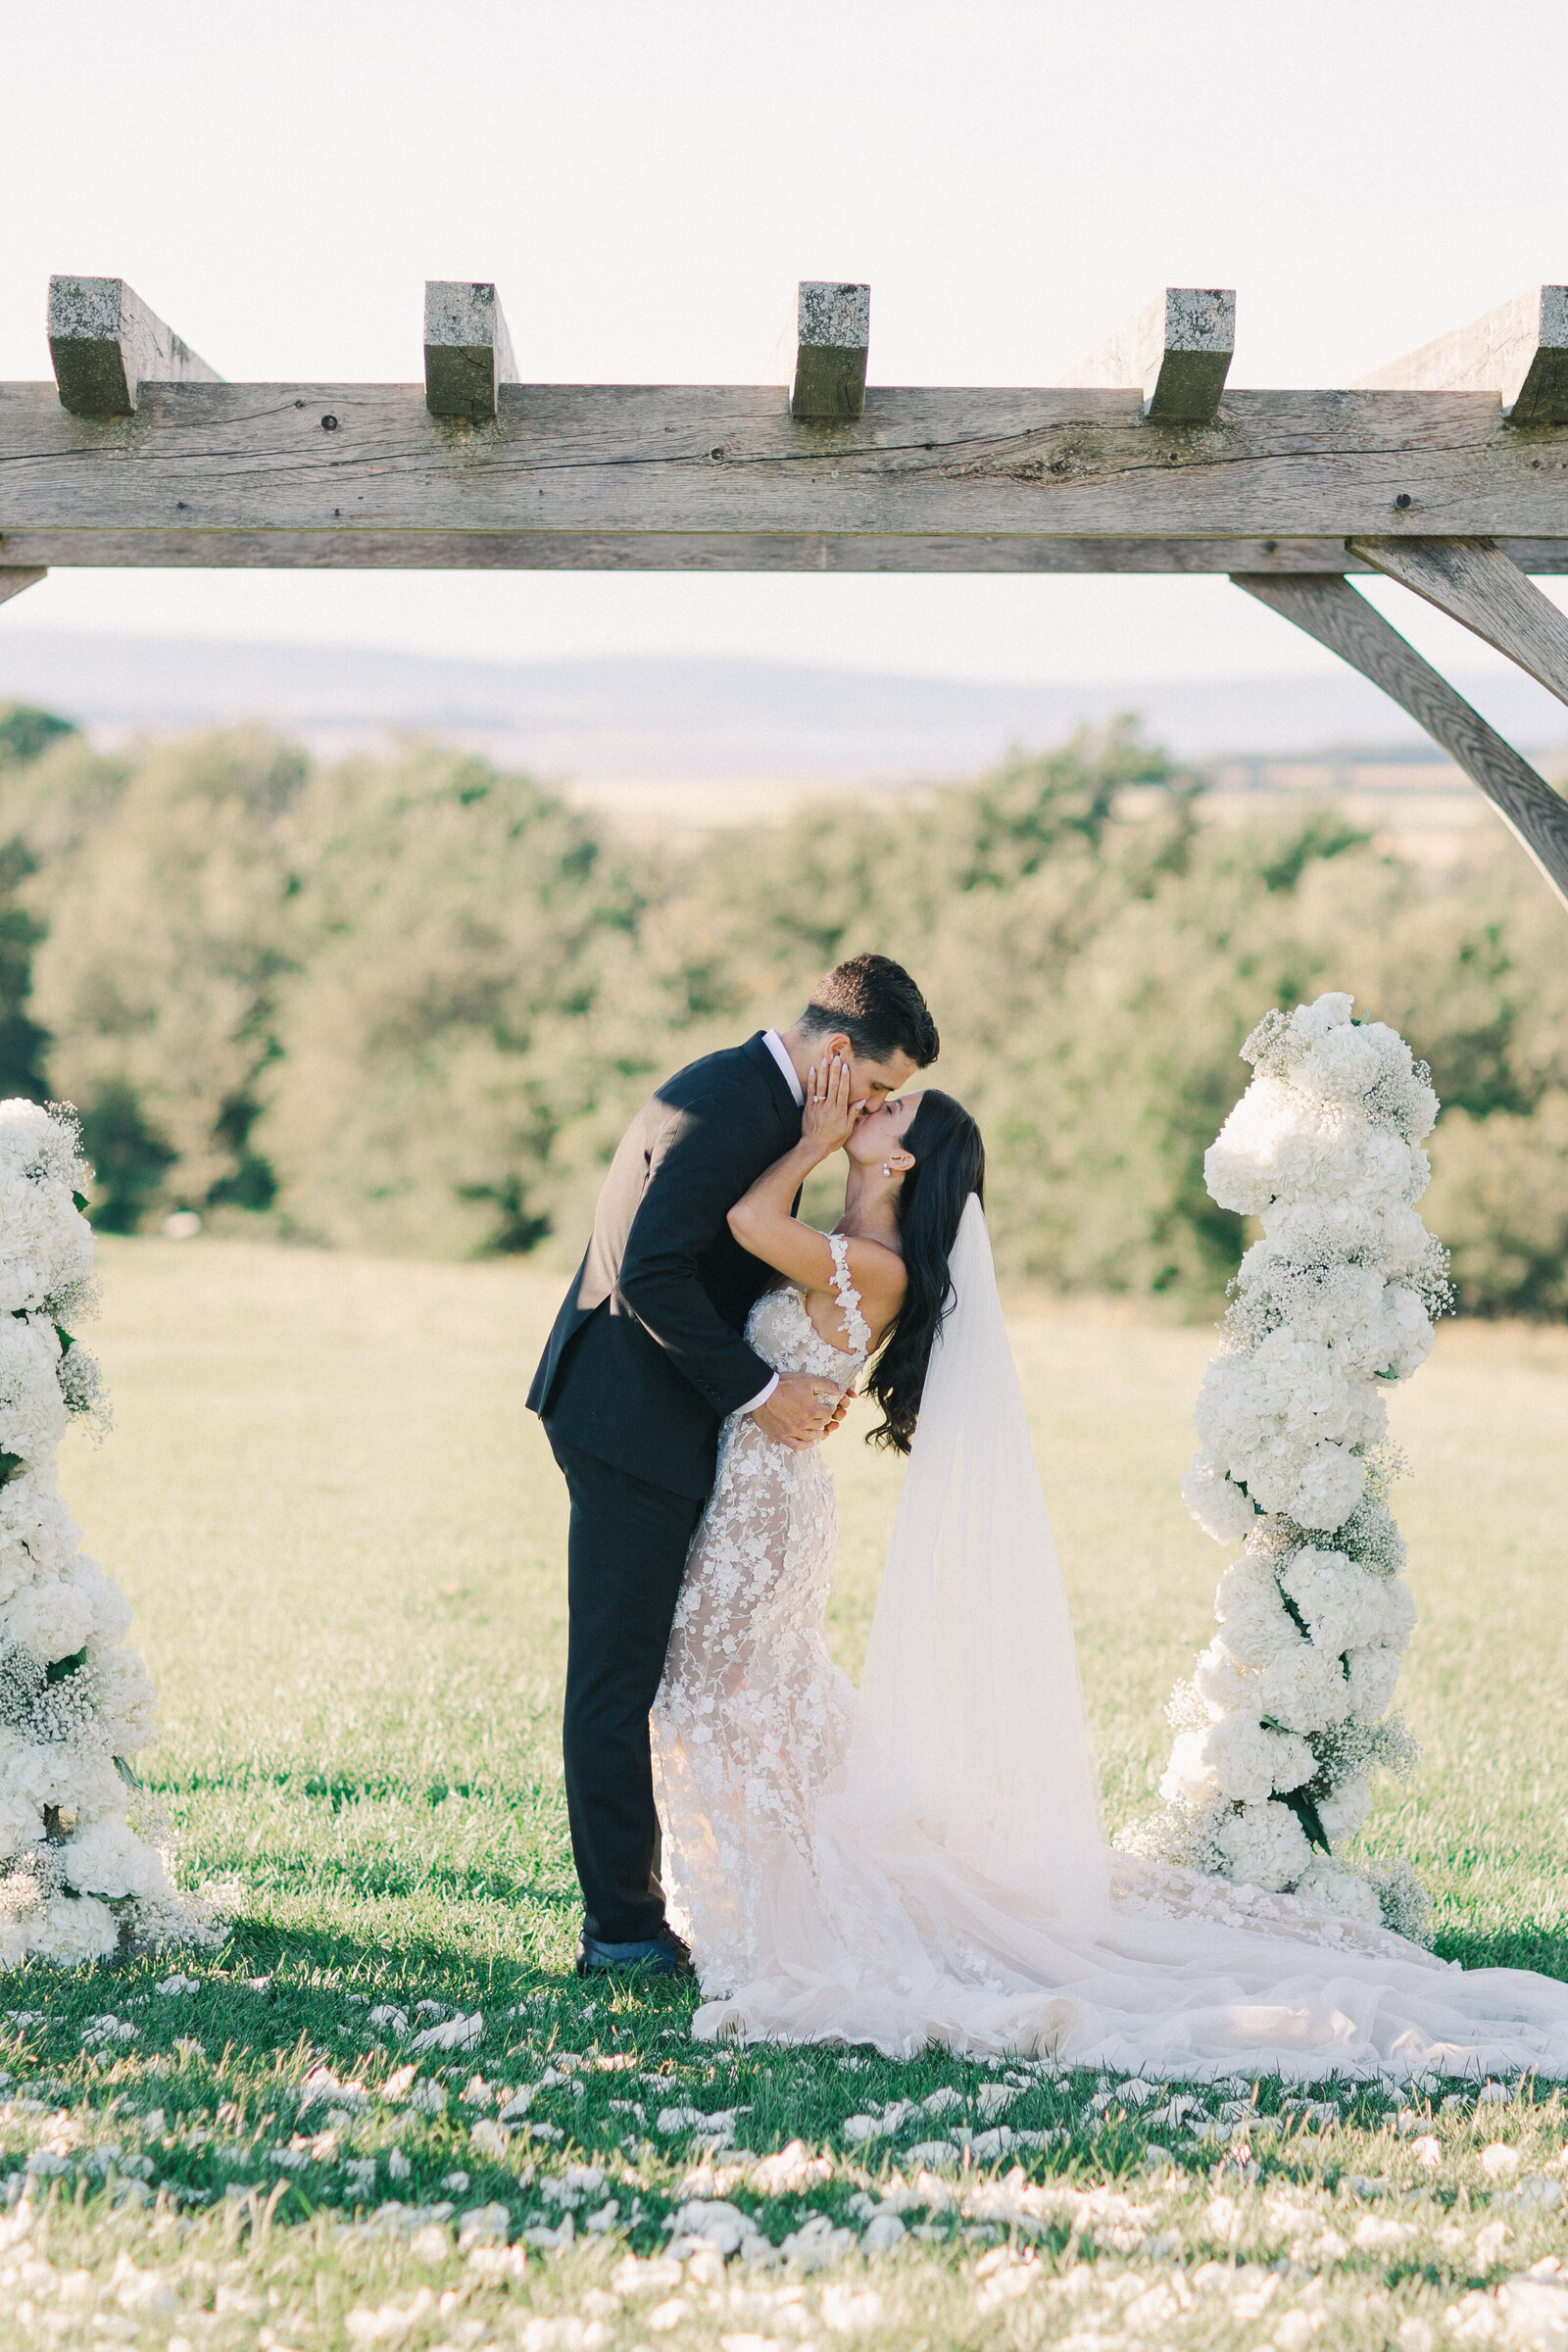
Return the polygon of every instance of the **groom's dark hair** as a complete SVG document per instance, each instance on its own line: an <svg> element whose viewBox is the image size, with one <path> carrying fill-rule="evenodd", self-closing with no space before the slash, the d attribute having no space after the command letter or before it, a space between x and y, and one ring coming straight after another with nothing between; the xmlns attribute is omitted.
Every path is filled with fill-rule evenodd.
<svg viewBox="0 0 1568 2352"><path fill-rule="evenodd" d="M865 953L840 963L816 987L799 1024L811 1036L841 1032L850 1039L857 1056L883 1063L897 1052L905 1054L920 1069L936 1061L940 1049L939 1033L919 987L904 967L886 956Z"/></svg>

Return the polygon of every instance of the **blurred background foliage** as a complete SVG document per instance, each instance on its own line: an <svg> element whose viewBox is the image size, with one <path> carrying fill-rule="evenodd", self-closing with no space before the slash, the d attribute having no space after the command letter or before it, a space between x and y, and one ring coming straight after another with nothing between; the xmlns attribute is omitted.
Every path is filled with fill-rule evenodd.
<svg viewBox="0 0 1568 2352"><path fill-rule="evenodd" d="M1563 911L1501 826L1477 828L1474 855L1443 870L1386 856L1332 809L1290 807L1248 823L1203 820L1200 787L1123 722L951 789L819 804L779 824L725 830L683 857L623 843L611 825L461 751L427 744L322 767L260 729L160 739L105 755L48 712L0 711L0 1091L76 1102L96 1169L95 1219L109 1231L143 1230L174 1210L305 1242L451 1256L536 1250L567 1263L579 1252L604 1166L626 1117L664 1073L715 1045L797 1014L817 975L843 954L874 948L906 961L924 985L944 1034L941 1082L966 1100L986 1128L999 1256L1011 1278L1210 1310L1244 1246L1241 1224L1206 1199L1201 1154L1248 1077L1238 1045L1265 1007L1344 987L1428 1057L1444 1104L1425 1217L1451 1247L1462 1306L1473 1313L1568 1313L1568 973Z"/></svg>

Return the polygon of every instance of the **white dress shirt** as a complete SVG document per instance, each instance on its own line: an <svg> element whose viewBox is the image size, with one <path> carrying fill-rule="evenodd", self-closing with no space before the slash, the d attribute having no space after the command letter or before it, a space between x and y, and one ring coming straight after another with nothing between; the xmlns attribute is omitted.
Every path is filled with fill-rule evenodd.
<svg viewBox="0 0 1568 2352"><path fill-rule="evenodd" d="M804 1108L805 1099L803 1086L780 1035L770 1028L763 1033L763 1041L787 1082L797 1105ZM775 1392L779 1383L779 1375L775 1372L762 1390L739 1410L751 1413L762 1406Z"/></svg>

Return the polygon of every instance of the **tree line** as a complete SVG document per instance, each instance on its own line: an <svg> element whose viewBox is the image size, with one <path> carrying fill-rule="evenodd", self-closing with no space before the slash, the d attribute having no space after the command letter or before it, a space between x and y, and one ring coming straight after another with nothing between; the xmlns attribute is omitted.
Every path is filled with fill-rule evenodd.
<svg viewBox="0 0 1568 2352"><path fill-rule="evenodd" d="M1117 1292L1198 1312L1221 1296L1246 1236L1203 1191L1201 1154L1248 1077L1237 1048L1264 1008L1343 987L1428 1058L1444 1104L1425 1217L1452 1248L1460 1304L1470 1312L1568 1312L1568 969L1561 908L1501 826L1480 825L1464 860L1443 870L1393 858L1332 808L1286 808L1245 822L1205 818L1200 784L1122 721L944 790L823 801L783 823L722 831L687 856L641 849L521 775L435 743L322 765L259 728L191 734L104 753L47 712L0 713L0 1092L76 1102L96 1174L93 1216L108 1231L143 1231L182 1207L216 1224L321 1245L457 1256L532 1250L564 1262L579 1251L605 1163L625 1119L662 1074L717 1044L798 1013L812 980L840 955L870 948L898 956L921 978L944 1034L939 1079L981 1118L991 1156L990 1204L1003 1268L1064 1292Z"/></svg>

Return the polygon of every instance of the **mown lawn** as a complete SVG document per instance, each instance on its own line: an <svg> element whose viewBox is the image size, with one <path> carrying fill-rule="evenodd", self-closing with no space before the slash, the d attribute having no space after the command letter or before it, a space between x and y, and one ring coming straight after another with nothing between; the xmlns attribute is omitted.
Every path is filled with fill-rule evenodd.
<svg viewBox="0 0 1568 2352"><path fill-rule="evenodd" d="M522 1396L557 1285L517 1267L396 1265L210 1241L104 1244L104 1354L119 1419L105 1449L67 1448L66 1486L94 1549L124 1579L165 1698L166 1737L147 1761L183 1835L185 1875L233 1883L234 1929L219 1954L8 1981L0 2114L0 2341L305 2348L370 2341L575 2352L664 2341L746 2351L852 2334L879 2343L1423 2345L1561 2326L1552 2272L1498 2288L1568 2248L1568 2117L1550 2084L1437 2085L1431 2096L1229 2082L1186 2100L1026 2065L890 2064L858 2054L695 2051L681 1994L580 1988L568 1973L576 1921L555 1745L563 1623L563 1493ZM1395 1410L1413 1474L1398 1495L1422 1620L1400 1693L1426 1753L1407 1790L1386 1789L1371 1841L1410 1852L1438 1894L1442 1950L1565 1974L1568 1522L1559 1496L1568 1419L1568 1333L1454 1326ZM1111 1826L1147 1803L1168 1740L1159 1705L1206 1634L1220 1552L1190 1524L1174 1492L1209 1334L1025 1302L1013 1325L1076 1611ZM834 1442L846 1541L834 1637L852 1671L861 1651L899 1472L846 1436Z"/></svg>

